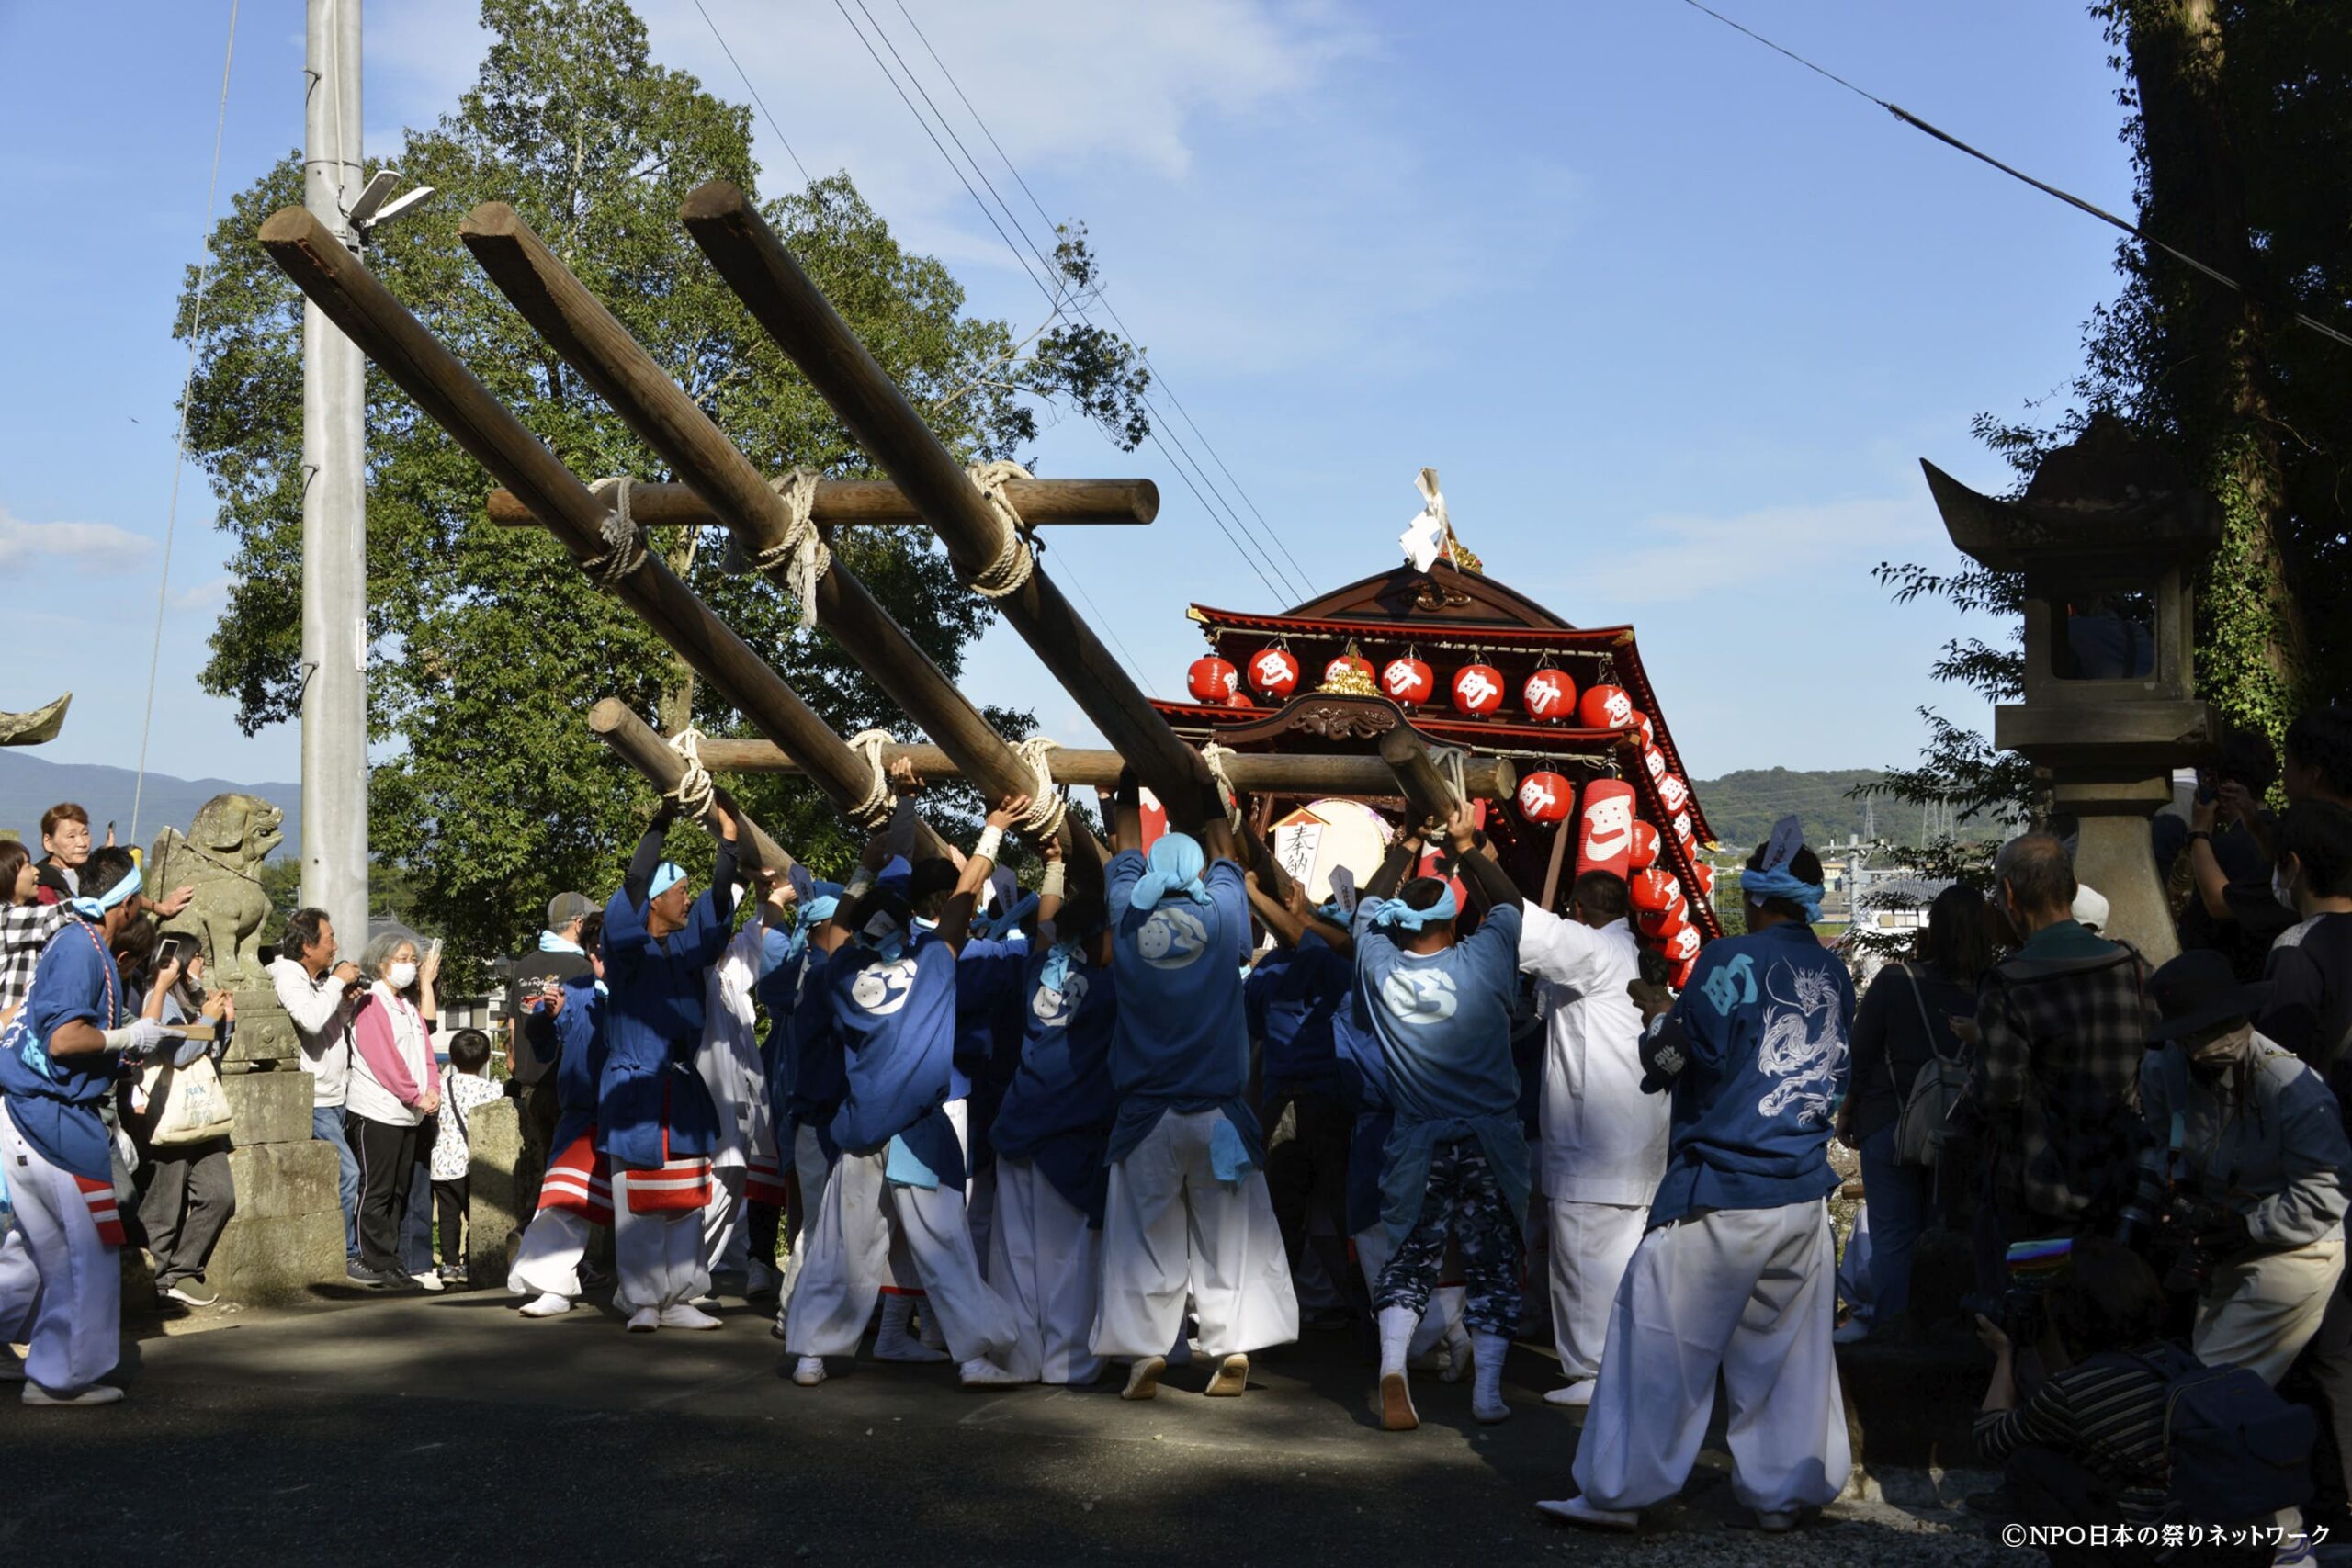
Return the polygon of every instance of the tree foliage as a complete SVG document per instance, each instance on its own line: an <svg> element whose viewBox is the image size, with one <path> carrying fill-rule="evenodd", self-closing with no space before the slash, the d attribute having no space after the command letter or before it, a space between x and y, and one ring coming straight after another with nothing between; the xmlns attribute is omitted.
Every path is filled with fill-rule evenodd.
<svg viewBox="0 0 2352 1568"><path fill-rule="evenodd" d="M491 526L482 509L490 478L372 367L368 378L368 519L371 843L378 858L405 870L405 906L473 957L508 950L529 934L552 891L607 888L649 804L647 791L588 734L585 710L609 694L646 716L721 735L749 733L741 716L698 684L631 613L585 582L560 545L536 531ZM756 189L748 113L649 57L644 27L622 0L483 0L492 41L473 86L431 127L406 131L391 164L438 194L371 240L367 264L573 472L668 480L664 466L514 313L458 242L459 220L481 200L506 200L762 470L876 477L847 430L708 267L675 220L684 197L716 176ZM300 201L300 158L292 153L241 193L209 241L210 282L188 412L190 445L220 494L235 581L201 682L234 700L247 732L297 716L300 700L300 298L254 242L270 211ZM1097 422L1124 448L1142 439L1145 372L1132 348L1057 315L1033 333L965 312L963 290L939 261L905 251L843 175L762 202L796 256L951 448L967 461L1021 455L1057 402ZM839 731L904 723L831 636L799 629L794 605L760 578L723 570L723 531L676 529L655 542L675 570ZM836 535L831 547L952 679L990 611L959 584L926 530L863 528ZM830 807L808 784L772 778L745 784L743 802L781 840L819 867L841 864L848 847ZM1093 261L1075 228L1062 236L1066 294L1091 287ZM177 332L191 331L196 268L190 267ZM990 714L1017 735L1026 715Z"/></svg>

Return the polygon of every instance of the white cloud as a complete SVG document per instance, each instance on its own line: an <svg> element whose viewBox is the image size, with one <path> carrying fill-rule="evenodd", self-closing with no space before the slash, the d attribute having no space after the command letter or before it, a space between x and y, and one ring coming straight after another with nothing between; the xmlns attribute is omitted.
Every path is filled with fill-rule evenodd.
<svg viewBox="0 0 2352 1568"><path fill-rule="evenodd" d="M1731 590L1802 581L1846 580L1883 559L1912 558L1950 546L1925 498L1890 498L1772 505L1724 517L1668 513L1644 520L1610 545L1596 540L1577 581L1580 591L1624 604L1649 604L1690 601Z"/></svg>
<svg viewBox="0 0 2352 1568"><path fill-rule="evenodd" d="M70 560L87 570L103 570L120 567L146 555L152 545L145 537L108 524L75 522L34 523L23 521L0 505L0 567L28 567L51 560Z"/></svg>
<svg viewBox="0 0 2352 1568"><path fill-rule="evenodd" d="M171 607L194 610L210 610L225 603L230 590L235 580L226 575L207 581L171 592L167 597Z"/></svg>

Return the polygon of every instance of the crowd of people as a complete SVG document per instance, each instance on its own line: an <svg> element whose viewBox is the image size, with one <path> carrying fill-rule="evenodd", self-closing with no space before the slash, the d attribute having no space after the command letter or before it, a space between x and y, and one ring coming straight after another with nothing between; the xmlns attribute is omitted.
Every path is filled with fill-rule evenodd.
<svg viewBox="0 0 2352 1568"><path fill-rule="evenodd" d="M715 1281L775 1306L787 1375L813 1389L856 1358L949 1364L966 1387L1093 1383L1114 1367L1123 1398L1154 1399L1171 1363L1199 1362L1210 1397L1242 1394L1255 1354L1360 1319L1378 1348L1367 1382L1382 1427L1416 1427L1415 1373L1469 1381L1475 1419L1503 1421L1506 1349L1547 1325L1562 1374L1547 1403L1586 1409L1570 1496L1540 1506L1575 1525L1625 1529L1682 1489L1724 1391L1735 1495L1766 1530L1788 1529L1840 1495L1852 1468L1836 1345L1973 1327L1996 1356L1978 1437L2011 1483L1981 1506L2046 1523L2163 1522L2218 1460L2179 1461L2177 1411L2216 1408L2293 1457L2275 1484L2239 1489L2273 1526L2279 1562L2309 1551L2301 1506L2339 1515L2352 1483L2352 1309L2342 1257L2352 1162L2342 1099L2352 1037L2352 717L2326 709L2288 729L2282 765L2235 743L2207 772L2186 829L2154 846L2178 902L2181 956L2157 966L2111 937L2062 836L2034 831L2000 847L1988 894L1957 884L1934 899L1912 953L1857 987L1845 958L1816 937L1825 874L1792 818L1745 860L1741 933L1708 942L1678 991L1635 936L1623 878L1586 871L1554 912L1527 898L1489 855L1472 809L1397 828L1384 863L1313 906L1293 878L1260 875L1212 797L1198 832L1146 837L1133 780L1105 796L1108 864L1036 840L1043 878L1026 897L1000 863L1029 801L1000 800L968 851L921 857L912 771L845 885L741 862L741 818L720 791L707 877L665 858L666 803L604 903L566 892L513 977L503 1084L487 1075L495 1043L469 1029L436 1055L438 943L379 931L354 963L322 911L289 918L268 973L312 1079L315 1134L338 1150L350 1282L373 1290L437 1289L465 1249L466 1119L503 1092L518 1099L526 1211L506 1281L526 1320L566 1315L604 1282L628 1332L716 1330ZM203 990L201 958L156 932L186 893L153 901L129 852L91 845L85 813L62 807L42 821L43 860L0 843L1 1151L17 1223L0 1254L0 1339L29 1344L0 1363L35 1405L112 1401L118 1275L106 1250L137 1229L164 1295L202 1305L204 1260L233 1205L222 1145L147 1136L159 1073L194 1071L233 1026L233 1002ZM1965 1317L1909 1290L1924 1236L1962 1235L1976 1278ZM1832 1141L1857 1152L1867 1209L1840 1283Z"/></svg>

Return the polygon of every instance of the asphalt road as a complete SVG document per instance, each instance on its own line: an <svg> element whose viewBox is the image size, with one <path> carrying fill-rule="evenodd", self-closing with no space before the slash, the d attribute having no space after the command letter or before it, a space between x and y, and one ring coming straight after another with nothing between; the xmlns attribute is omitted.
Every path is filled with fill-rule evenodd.
<svg viewBox="0 0 2352 1568"><path fill-rule="evenodd" d="M1416 1379L1422 1429L1388 1435L1374 1424L1367 1345L1344 1332L1261 1356L1243 1399L1200 1398L1205 1371L1176 1370L1154 1403L1122 1403L1110 1378L1095 1391L962 1392L947 1368L855 1364L812 1391L790 1385L763 1314L734 1306L722 1331L629 1336L604 1311L529 1323L501 1294L451 1293L219 1316L126 1337L122 1404L93 1411L36 1410L0 1401L0 1564L583 1564L1117 1562L1397 1564L1490 1563L1541 1558L1650 1563L2019 1562L1942 1512L1859 1503L1790 1538L1758 1537L1729 1497L1721 1451L1711 1447L1683 1499L1627 1540L1550 1526L1532 1505L1566 1493L1580 1416L1540 1403L1557 1375L1550 1359L1521 1347L1508 1371L1513 1419L1489 1428L1470 1420L1468 1388Z"/></svg>

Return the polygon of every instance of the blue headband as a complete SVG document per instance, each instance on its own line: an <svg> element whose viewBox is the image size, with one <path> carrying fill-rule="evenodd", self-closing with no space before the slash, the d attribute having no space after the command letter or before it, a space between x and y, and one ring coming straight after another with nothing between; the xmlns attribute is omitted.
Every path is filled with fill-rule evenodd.
<svg viewBox="0 0 2352 1568"><path fill-rule="evenodd" d="M1031 892L1004 910L975 923L975 930L990 938L1009 933L1018 929L1024 919L1038 908L1041 900L1038 894Z"/></svg>
<svg viewBox="0 0 2352 1568"><path fill-rule="evenodd" d="M650 882L650 896L658 897L673 887L685 881L686 874L674 863L663 860L657 867Z"/></svg>
<svg viewBox="0 0 2352 1568"><path fill-rule="evenodd" d="M1081 943L1076 937L1057 941L1048 950L1047 955L1040 969L1038 982L1042 988L1058 995L1066 994L1069 978L1081 950Z"/></svg>
<svg viewBox="0 0 2352 1568"><path fill-rule="evenodd" d="M1767 845L1760 868L1742 873L1743 898L1759 903L1769 898L1782 898L1799 906L1808 924L1821 919L1822 884L1802 881L1787 869L1803 846L1803 826L1797 816L1785 816L1775 824Z"/></svg>
<svg viewBox="0 0 2352 1568"><path fill-rule="evenodd" d="M1214 902L1200 879L1206 862L1202 845L1188 834L1170 830L1156 840L1147 858L1147 872L1136 881L1130 897L1132 906L1149 910L1170 897L1179 893L1200 906Z"/></svg>
<svg viewBox="0 0 2352 1568"><path fill-rule="evenodd" d="M69 902L70 908L84 920L94 922L100 921L109 910L118 908L141 892L143 885L143 874L135 860L130 872L100 897L76 897Z"/></svg>
<svg viewBox="0 0 2352 1568"><path fill-rule="evenodd" d="M1418 932L1433 924L1442 924L1456 918L1460 908L1453 887L1449 882L1437 903L1425 909L1414 909L1398 897L1383 901L1372 922L1375 927L1402 930Z"/></svg>
<svg viewBox="0 0 2352 1568"><path fill-rule="evenodd" d="M832 919L838 910L840 903L839 894L817 896L805 900L799 905L800 929L804 931Z"/></svg>

